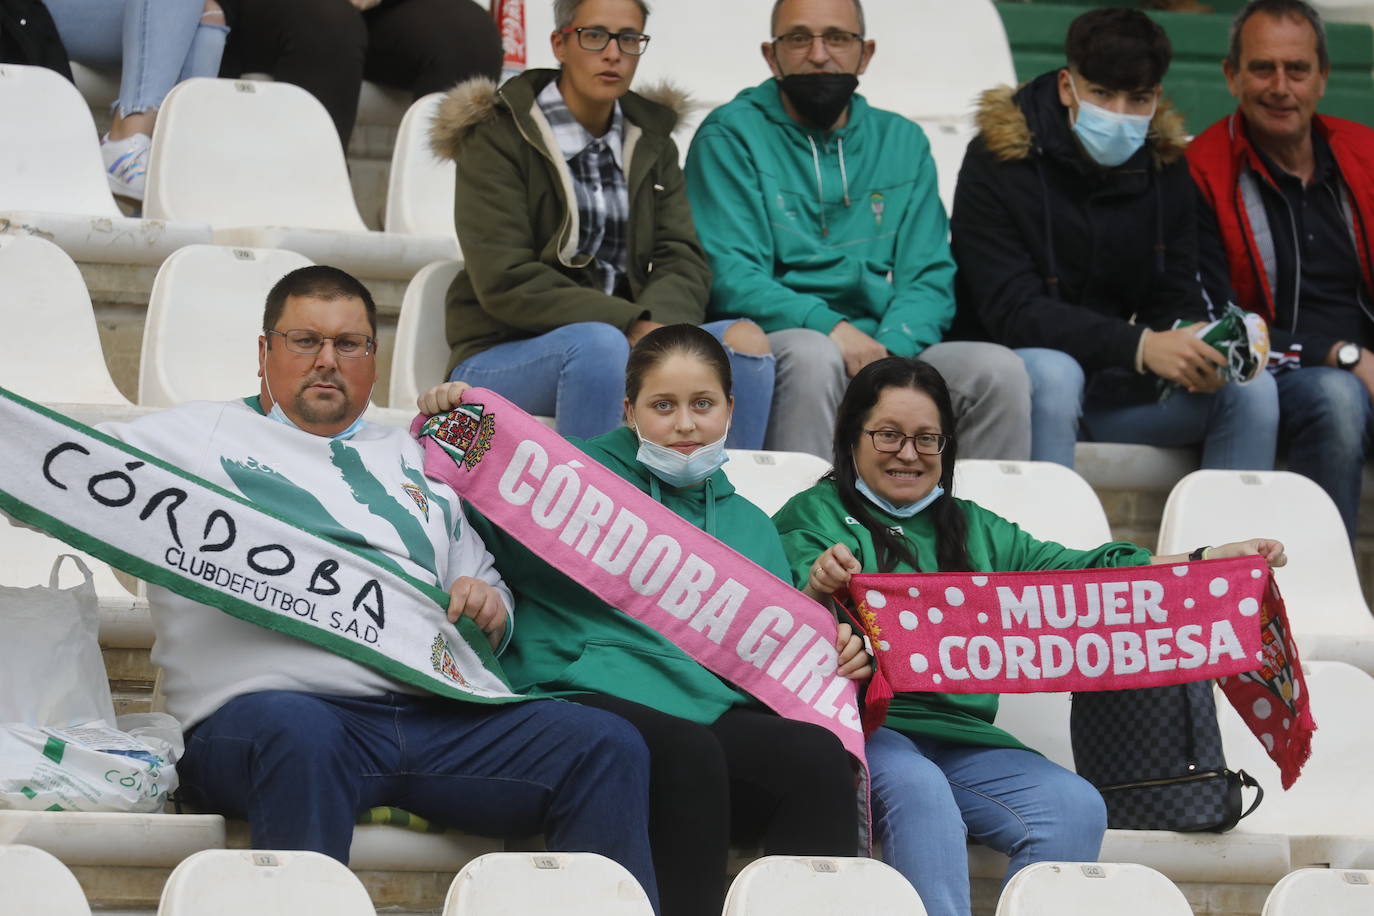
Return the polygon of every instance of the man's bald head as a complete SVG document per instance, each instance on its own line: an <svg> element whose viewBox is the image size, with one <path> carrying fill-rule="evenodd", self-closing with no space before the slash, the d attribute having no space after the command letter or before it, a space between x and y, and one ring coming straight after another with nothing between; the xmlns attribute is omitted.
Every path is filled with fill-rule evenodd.
<svg viewBox="0 0 1374 916"><path fill-rule="evenodd" d="M779 18L782 7L790 0L775 0L770 17L770 34L774 36L779 35ZM846 0L851 3L858 20L858 32L862 35L866 35L866 26L864 13L861 0ZM845 0L837 0L837 2L845 2Z"/></svg>

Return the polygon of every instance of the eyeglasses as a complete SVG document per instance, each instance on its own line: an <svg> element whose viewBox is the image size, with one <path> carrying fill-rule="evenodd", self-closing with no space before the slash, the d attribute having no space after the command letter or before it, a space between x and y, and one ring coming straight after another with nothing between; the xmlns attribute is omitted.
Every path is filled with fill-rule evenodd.
<svg viewBox="0 0 1374 916"><path fill-rule="evenodd" d="M619 49L622 53L633 56L643 55L650 40L650 36L639 32L625 31L613 33L601 27L566 27L559 30L562 34L576 33L579 45L582 49L590 51L602 51L613 37L616 41Z"/></svg>
<svg viewBox="0 0 1374 916"><path fill-rule="evenodd" d="M951 437L945 435L924 433L916 435L906 435L899 431L890 429L863 430L870 437L875 450L884 453L900 453L908 440L912 441L917 453L925 455L938 455L942 453Z"/></svg>
<svg viewBox="0 0 1374 916"><path fill-rule="evenodd" d="M829 53L840 54L852 51L863 42L863 35L843 30L832 29L820 34L798 30L774 37L774 45L780 44L785 51L798 54L808 51L816 39L821 39Z"/></svg>
<svg viewBox="0 0 1374 916"><path fill-rule="evenodd" d="M325 336L313 331L301 329L293 329L285 332L270 330L265 331L265 335L278 335L283 337L287 349L292 352L304 355L315 355L321 351L325 341L332 341L335 354L340 357L357 358L368 356L374 352L376 341L372 336L356 333L346 333L333 336Z"/></svg>

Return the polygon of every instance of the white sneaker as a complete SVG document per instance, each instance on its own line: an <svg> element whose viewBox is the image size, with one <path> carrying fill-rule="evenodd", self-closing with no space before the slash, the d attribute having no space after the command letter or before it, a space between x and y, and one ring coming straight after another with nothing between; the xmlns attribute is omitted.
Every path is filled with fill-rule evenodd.
<svg viewBox="0 0 1374 916"><path fill-rule="evenodd" d="M102 138L101 151L106 170L108 183L114 194L139 201L144 198L148 155L150 146L150 136L140 133L136 133L117 141L110 140L108 134Z"/></svg>

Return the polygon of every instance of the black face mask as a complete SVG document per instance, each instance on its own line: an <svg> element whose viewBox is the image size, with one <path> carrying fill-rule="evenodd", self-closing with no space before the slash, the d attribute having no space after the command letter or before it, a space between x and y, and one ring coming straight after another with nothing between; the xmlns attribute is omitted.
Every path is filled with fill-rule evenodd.
<svg viewBox="0 0 1374 916"><path fill-rule="evenodd" d="M785 93L799 114L812 126L828 130L845 110L858 86L858 76L852 73L822 73L792 74L779 78L780 90Z"/></svg>

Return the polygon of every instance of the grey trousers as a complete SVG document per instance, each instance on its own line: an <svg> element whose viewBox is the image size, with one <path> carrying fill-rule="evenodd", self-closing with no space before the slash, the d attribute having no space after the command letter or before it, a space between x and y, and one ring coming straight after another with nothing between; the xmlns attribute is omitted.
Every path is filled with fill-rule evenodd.
<svg viewBox="0 0 1374 916"><path fill-rule="evenodd" d="M955 415L959 458L1029 460L1031 444L1030 421L1030 384L1023 362L1013 351L998 344L960 341L936 343L918 356L941 372L950 389ZM807 329L791 329L767 334L776 360L776 382L765 443L768 450L807 452L833 461L833 434L838 406L849 380L838 346L825 334Z"/></svg>

